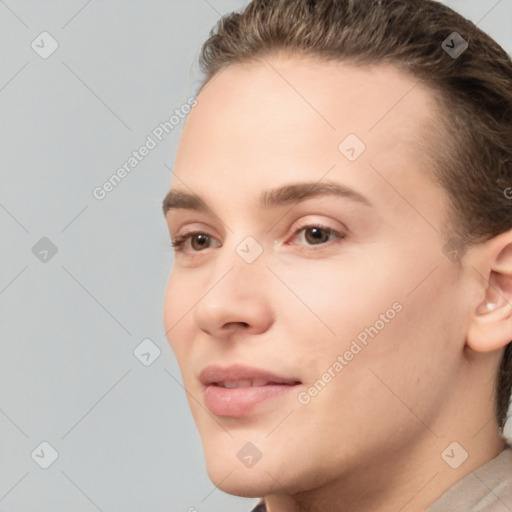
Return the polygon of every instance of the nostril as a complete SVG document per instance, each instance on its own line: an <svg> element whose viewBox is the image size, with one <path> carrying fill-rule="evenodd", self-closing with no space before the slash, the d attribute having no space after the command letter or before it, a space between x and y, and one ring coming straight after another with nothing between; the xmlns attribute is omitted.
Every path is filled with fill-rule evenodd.
<svg viewBox="0 0 512 512"><path fill-rule="evenodd" d="M249 325L247 322L227 322L222 326L222 330L226 332L235 332L239 330L240 329L244 329L244 330L248 329Z"/></svg>
<svg viewBox="0 0 512 512"><path fill-rule="evenodd" d="M230 322L226 324L225 323L225 327L236 326L249 327L249 324L245 322Z"/></svg>

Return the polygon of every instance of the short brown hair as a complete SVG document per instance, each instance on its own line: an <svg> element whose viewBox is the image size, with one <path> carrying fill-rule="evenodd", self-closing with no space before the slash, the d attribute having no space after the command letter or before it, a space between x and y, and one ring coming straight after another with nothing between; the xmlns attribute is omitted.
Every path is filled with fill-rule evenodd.
<svg viewBox="0 0 512 512"><path fill-rule="evenodd" d="M389 63L428 85L439 103L439 132L444 132L436 138L437 152L433 150L434 176L451 196L448 245L464 250L468 245L483 242L512 228L512 202L505 192L512 184L512 61L503 48L473 23L446 6L433 0L254 0L241 12L234 12L221 18L202 47L200 63L205 76L201 89L220 71L231 64L257 60L281 50L322 59L374 64ZM512 343L505 348L495 385L496 413L500 430L506 422L512 385ZM446 48L455 47L454 31L468 43L468 47L460 56L450 55Z"/></svg>

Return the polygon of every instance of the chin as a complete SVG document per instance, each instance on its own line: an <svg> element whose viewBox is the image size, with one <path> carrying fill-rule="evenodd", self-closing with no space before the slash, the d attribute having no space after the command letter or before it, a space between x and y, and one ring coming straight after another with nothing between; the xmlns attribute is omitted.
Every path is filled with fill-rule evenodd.
<svg viewBox="0 0 512 512"><path fill-rule="evenodd" d="M216 487L225 493L241 497L250 498L260 498L264 496L275 492L283 488L279 483L272 479L270 475L263 469L257 470L256 468L246 469L247 468L228 467L216 464L207 464L207 472L210 479Z"/></svg>
<svg viewBox="0 0 512 512"><path fill-rule="evenodd" d="M247 467L235 456L227 456L230 450L219 450L217 444L205 452L206 467L209 478L221 491L232 495L249 498L259 498L273 494L287 493L292 494L303 492L309 490L316 485L323 475L319 475L317 471L312 473L311 467L287 462L288 457L280 451L266 454L255 464L251 467Z"/></svg>

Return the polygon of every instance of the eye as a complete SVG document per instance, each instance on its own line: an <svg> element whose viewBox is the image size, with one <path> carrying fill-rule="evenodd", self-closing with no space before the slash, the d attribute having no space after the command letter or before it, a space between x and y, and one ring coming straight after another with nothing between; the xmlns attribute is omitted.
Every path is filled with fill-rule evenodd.
<svg viewBox="0 0 512 512"><path fill-rule="evenodd" d="M318 224L312 224L297 228L294 232L294 237L306 242L307 245L325 245L325 243L337 238L341 239L345 238L345 235L329 227ZM192 252L200 252L211 247L211 242L214 241L217 243L217 247L222 247L222 244L218 243L215 239L206 233L198 231L194 231L177 236L173 239L171 245L177 252L183 252L188 241ZM301 245L292 243L291 245Z"/></svg>
<svg viewBox="0 0 512 512"><path fill-rule="evenodd" d="M201 250L209 248L209 244L214 238L207 234L199 231L194 231L187 233L183 234L176 237L172 240L172 247L177 251L183 251L186 243L190 240L190 245L194 253L195 252L200 252ZM221 243L217 246L221 247Z"/></svg>
<svg viewBox="0 0 512 512"><path fill-rule="evenodd" d="M297 228L294 233L295 236L311 245L323 245L327 242L337 238L341 239L345 238L345 235L329 227L317 224L312 224Z"/></svg>

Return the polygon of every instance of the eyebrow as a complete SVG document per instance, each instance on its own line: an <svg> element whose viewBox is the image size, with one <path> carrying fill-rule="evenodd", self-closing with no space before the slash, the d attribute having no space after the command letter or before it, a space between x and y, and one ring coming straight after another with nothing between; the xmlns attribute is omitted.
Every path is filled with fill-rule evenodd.
<svg viewBox="0 0 512 512"><path fill-rule="evenodd" d="M358 192L350 188L343 185L331 182L299 182L285 185L275 189L263 191L260 197L259 202L260 207L266 209L275 208L306 200L315 197L328 195L342 197L368 206L372 206L369 200ZM179 190L172 190L167 193L162 203L162 208L165 216L169 210L181 209L192 210L202 212L210 211L204 200L198 195Z"/></svg>

